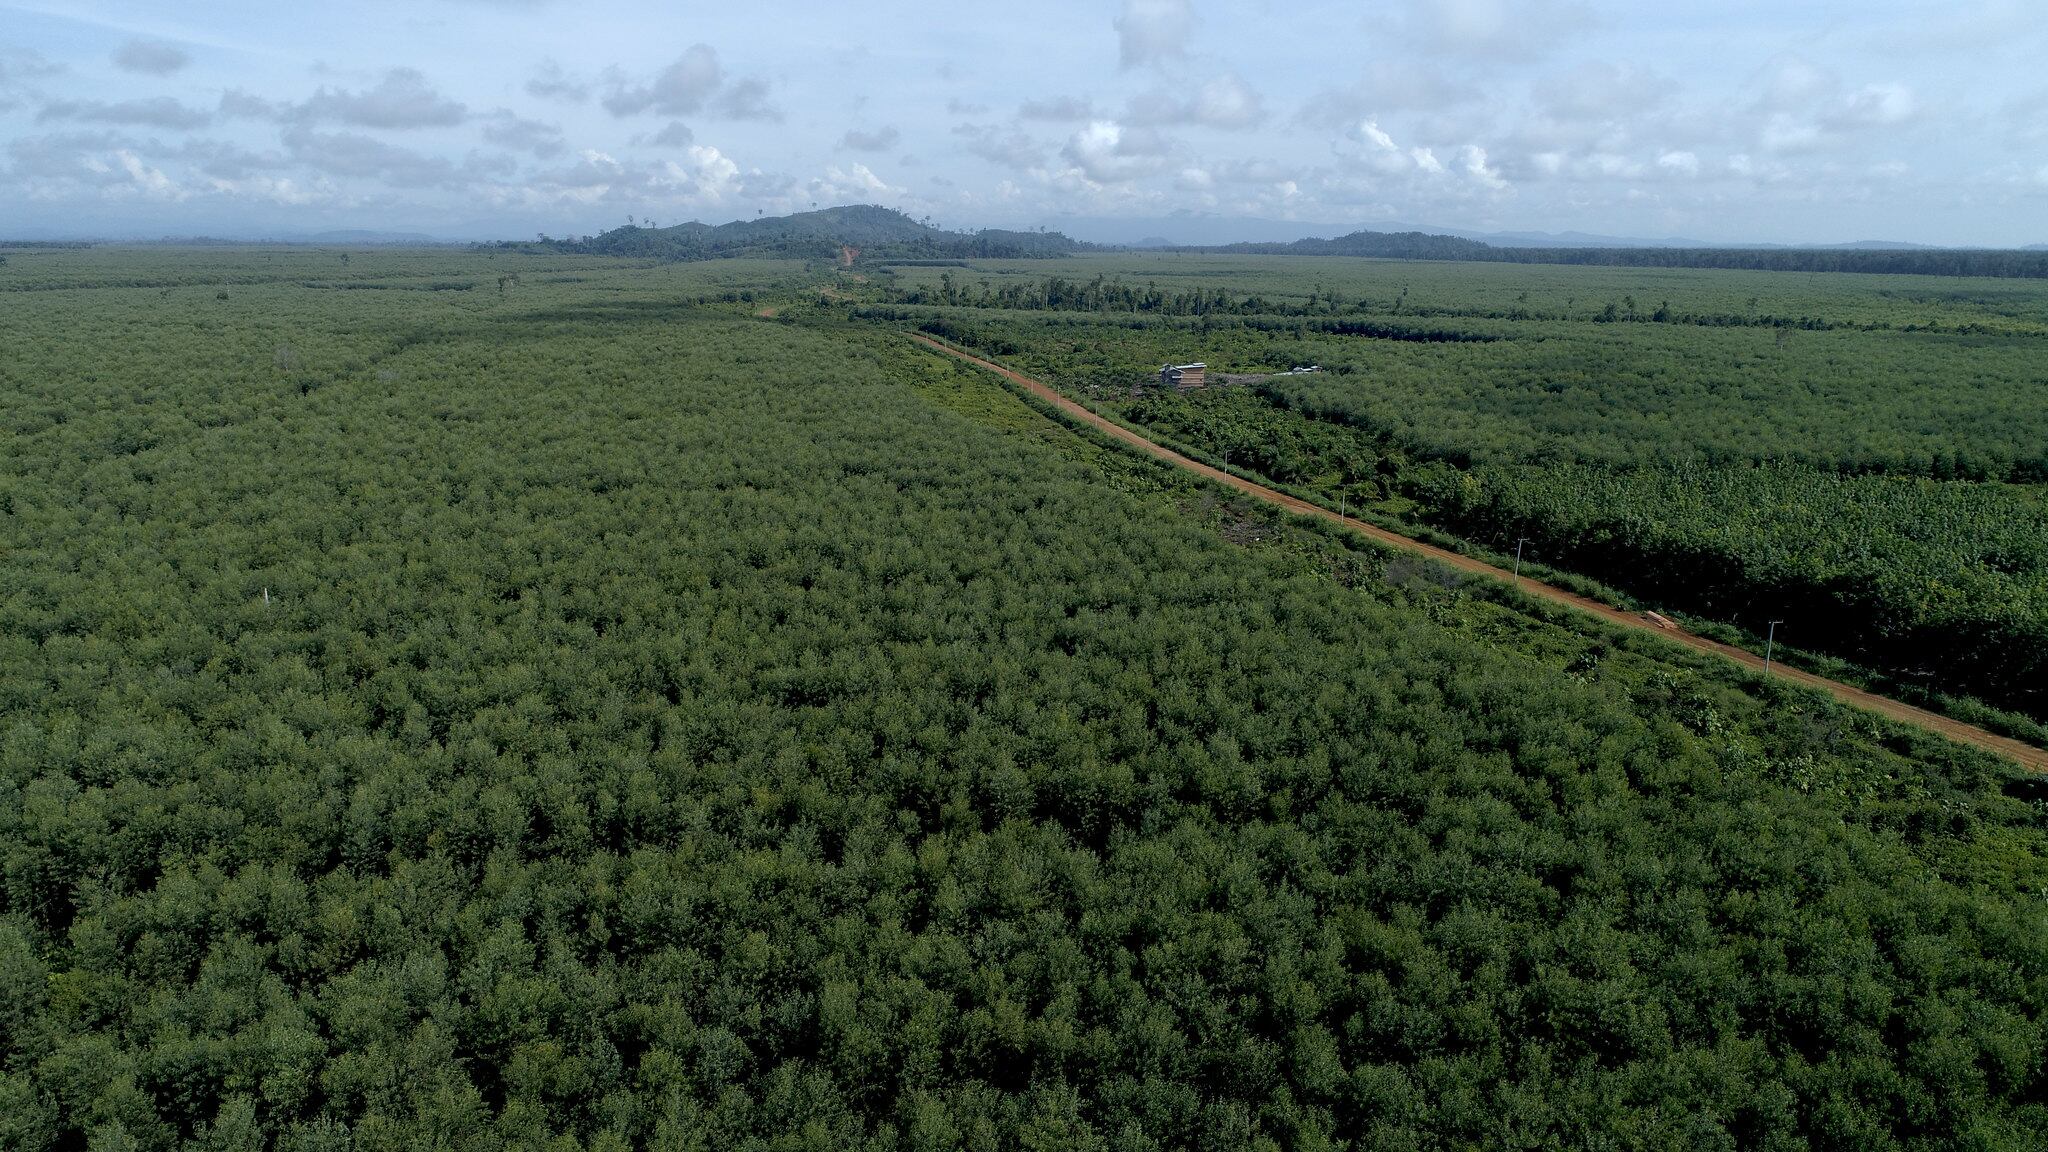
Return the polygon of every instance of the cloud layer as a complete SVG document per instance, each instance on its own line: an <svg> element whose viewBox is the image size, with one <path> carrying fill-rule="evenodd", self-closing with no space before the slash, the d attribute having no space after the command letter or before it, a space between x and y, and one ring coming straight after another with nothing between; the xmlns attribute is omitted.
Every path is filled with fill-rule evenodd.
<svg viewBox="0 0 2048 1152"><path fill-rule="evenodd" d="M518 5L436 4L409 14L397 39L358 12L304 8L239 22L168 13L146 36L90 22L15 22L0 39L0 187L29 228L185 233L219 227L366 226L400 220L472 234L590 231L632 215L670 220L787 211L838 199L875 199L958 224L1030 226L1071 215L1153 217L1187 213L1325 222L1335 227L1404 223L1770 240L1908 239L2007 244L2048 238L2048 86L2034 77L2045 35L2011 0L1957 0L1937 11L1916 0L1823 1L1770 14L1648 10L1614 0L1390 0L1374 7L1228 5L1219 0L1053 0L1030 9L896 12L882 38L876 13L805 2L774 11L774 43L758 36L762 11L533 0Z"/></svg>

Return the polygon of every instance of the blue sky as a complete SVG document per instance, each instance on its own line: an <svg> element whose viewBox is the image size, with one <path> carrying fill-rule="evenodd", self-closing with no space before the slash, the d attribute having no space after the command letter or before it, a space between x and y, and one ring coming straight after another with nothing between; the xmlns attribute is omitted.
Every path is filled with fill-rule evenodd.
<svg viewBox="0 0 2048 1152"><path fill-rule="evenodd" d="M719 221L855 201L891 204L949 227L1060 225L1067 217L1154 219L1188 213L1330 224L1326 232L1387 223L1789 242L1891 239L1990 246L2048 242L2048 23L2039 0L1610 3L1605 0L1395 0L1361 3L1168 0L982 5L914 3L610 3L605 0L424 0L286 4L224 0L198 5L92 0L0 5L0 235L245 235L344 228L401 229L464 237L583 234L635 219Z"/></svg>

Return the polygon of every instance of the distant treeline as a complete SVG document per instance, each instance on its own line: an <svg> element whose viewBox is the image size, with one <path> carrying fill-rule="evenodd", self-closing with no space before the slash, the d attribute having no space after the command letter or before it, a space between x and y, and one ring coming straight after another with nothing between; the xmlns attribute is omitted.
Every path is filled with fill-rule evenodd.
<svg viewBox="0 0 2048 1152"><path fill-rule="evenodd" d="M1248 316L1266 318L1252 327L1270 327L1274 318L1309 318L1311 323L1291 326L1299 331L1382 337L1389 333L1386 324L1333 319L1338 316L1409 315L1484 320L1681 324L1711 327L1753 327L1823 331L1839 329L1921 331L1977 334L1988 329L1977 323L1944 324L1938 320L1901 324L1879 320L1848 321L1818 316L1677 309L1668 300L1649 306L1630 296L1581 313L1547 311L1526 306L1411 304L1405 294L1375 299L1318 287L1300 295L1241 294L1218 288L1163 289L1151 281L1142 286L1098 274L1089 282L1053 275L1036 282L1014 281L998 285L981 279L979 293L949 272L943 272L937 286L919 283L881 290L882 298L892 303L1018 311L1045 311L1176 317ZM1430 341L1477 341L1497 337L1461 331L1431 330ZM954 261L893 261L893 266L967 266ZM1413 326L1401 326L1400 332L1415 333Z"/></svg>
<svg viewBox="0 0 2048 1152"><path fill-rule="evenodd" d="M1170 325L1184 331L1192 328L1207 332L1228 328L1264 332L1317 333L1416 343L1485 343L1501 338L1494 335L1442 328L1369 321L1325 319L1286 323L1269 316L1199 317L1191 323L1180 319L1129 315L1111 315L1089 326L1136 330ZM1003 321L995 320L982 324L890 306L860 306L850 312L854 319L898 323L915 320L920 330L992 355L1013 355L1023 348L1003 335ZM1335 369L1341 374L1350 374L1352 367L1346 364Z"/></svg>
<svg viewBox="0 0 2048 1152"><path fill-rule="evenodd" d="M1332 239L1309 238L1291 243L1250 243L1194 249L1198 251L1257 254L1350 256L1424 260L1490 261L1511 263L1660 268L1704 268L1796 272L1836 272L2048 279L2048 251L1936 249L1916 250L1689 248L1560 248L1500 247L1457 237L1416 232L1386 233L1363 231Z"/></svg>

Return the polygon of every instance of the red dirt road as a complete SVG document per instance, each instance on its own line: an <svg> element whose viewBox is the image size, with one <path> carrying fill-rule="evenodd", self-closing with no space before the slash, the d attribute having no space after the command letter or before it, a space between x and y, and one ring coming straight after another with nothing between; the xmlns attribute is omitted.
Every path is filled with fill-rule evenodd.
<svg viewBox="0 0 2048 1152"><path fill-rule="evenodd" d="M1089 410L1043 383L918 333L912 338L931 349L1001 375L1067 415L1141 451L1290 512L1334 522L1391 547L1424 556L1453 569L1517 585L1524 593L1568 606L1613 624L1654 634L1668 641L1720 656L1761 672L1765 661L1757 654L1696 635L1676 626L1664 628L1638 615L1529 578L1516 579L1510 571L1347 517L1184 456ZM1823 692L1837 700L2011 759L2030 771L2048 774L2048 752L1963 722L1775 662L1768 673Z"/></svg>

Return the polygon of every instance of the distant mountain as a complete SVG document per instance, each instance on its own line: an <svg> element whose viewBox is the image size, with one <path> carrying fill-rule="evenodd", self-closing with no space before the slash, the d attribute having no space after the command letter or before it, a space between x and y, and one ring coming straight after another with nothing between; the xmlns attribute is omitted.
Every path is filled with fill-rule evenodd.
<svg viewBox="0 0 2048 1152"><path fill-rule="evenodd" d="M1815 247L1825 250L1905 251L1929 251L1938 250L1938 246L1907 242L1876 240L1863 240L1854 242L1830 245L1816 245Z"/></svg>
<svg viewBox="0 0 2048 1152"><path fill-rule="evenodd" d="M2025 251L2048 251L2048 243L2034 244L2025 246L2020 250Z"/></svg>
<svg viewBox="0 0 2048 1152"><path fill-rule="evenodd" d="M1330 238L1305 237L1286 242L1185 245L1182 250L1218 252L1637 267L1677 267L2048 278L2048 261L2038 251L1937 249L1875 240L1831 247L1745 247L1634 243L1586 234L1503 234L1541 239L1546 243L1495 244L1469 237L1409 228L1402 231L1361 230ZM559 251L671 260L697 260L747 256L837 260L952 260L1059 256L1097 248L1061 232L996 230L949 233L895 210L873 205L852 205L784 216L711 225L696 221L664 228L628 226L588 238L540 241ZM1226 218L1190 218L1183 222L1211 229L1232 223ZM1151 231L1147 245L1166 239L1164 231Z"/></svg>
<svg viewBox="0 0 2048 1152"><path fill-rule="evenodd" d="M1531 230L1489 231L1412 222L1376 221L1349 225L1184 213L1160 217L1062 217L1053 221L1063 231L1079 239L1107 245L1147 249L1166 247L1224 247L1237 244L1279 244L1363 232L1385 235L1420 234L1472 240L1498 248L1553 249L1636 248L1705 250L1940 251L1942 246L1887 240L1866 240L1832 244L1747 241L1711 241L1679 236L1651 237L1592 233L1572 230L1553 232Z"/></svg>
<svg viewBox="0 0 2048 1152"><path fill-rule="evenodd" d="M1604 235L1576 231L1554 232L1469 232L1452 229L1434 230L1498 246L1541 248L1600 248L1617 247L1692 248L1713 246L1700 241L1678 237L1648 238Z"/></svg>
<svg viewBox="0 0 2048 1152"><path fill-rule="evenodd" d="M1453 236L1413 231L1396 233L1361 231L1330 239L1310 238L1286 244L1236 244L1220 246L1212 250L1228 252L1437 260L1486 260L1496 250L1481 242Z"/></svg>
<svg viewBox="0 0 2048 1152"><path fill-rule="evenodd" d="M1381 221L1348 224L1274 220L1266 218L1210 215L1189 212L1160 217L1058 217L1049 222L1078 239L1109 245L1138 248L1223 246L1244 243L1284 243L1362 231L1386 234L1419 233L1481 241L1490 244L1529 247L1708 247L1703 241L1672 237L1657 239L1603 235L1573 231L1553 233L1532 231L1488 232L1427 224Z"/></svg>
<svg viewBox="0 0 2048 1152"><path fill-rule="evenodd" d="M2037 250L1944 249L1882 242L1867 242L1823 248L1609 247L1498 246L1467 238L1415 231L1395 233L1362 231L1330 239L1305 239L1283 244L1236 244L1205 247L1197 250L1212 252L1628 267L1745 269L1765 271L1871 273L2018 278L2048 278L2048 260Z"/></svg>
<svg viewBox="0 0 2048 1152"><path fill-rule="evenodd" d="M326 245L415 246L441 246L451 242L418 232L387 232L357 229L325 231L297 236L280 237L284 242Z"/></svg>
<svg viewBox="0 0 2048 1152"><path fill-rule="evenodd" d="M195 235L187 236L165 236L152 240L136 242L157 246L185 247L191 246L292 245L327 246L388 246L392 247L447 246L459 243L418 232L394 232L354 229L304 233L290 232L265 234L260 232L242 236Z"/></svg>
<svg viewBox="0 0 2048 1152"><path fill-rule="evenodd" d="M872 205L855 205L753 220L739 220L715 226L696 221L663 228L628 226L578 240L545 241L558 249L596 254L690 260L756 256L832 259L858 257L867 259L970 258L1012 258L1063 255L1090 247L1059 233L988 229L970 233L947 232L920 222L899 211Z"/></svg>

